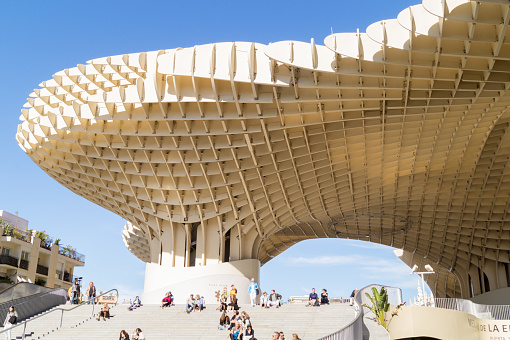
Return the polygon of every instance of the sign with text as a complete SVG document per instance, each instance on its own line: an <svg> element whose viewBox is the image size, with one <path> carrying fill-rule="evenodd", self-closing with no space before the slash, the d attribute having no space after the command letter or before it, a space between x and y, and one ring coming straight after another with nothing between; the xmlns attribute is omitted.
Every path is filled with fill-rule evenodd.
<svg viewBox="0 0 510 340"><path fill-rule="evenodd" d="M479 340L510 340L510 320L496 320L474 319L469 319L468 321L471 327L477 326L479 333Z"/></svg>

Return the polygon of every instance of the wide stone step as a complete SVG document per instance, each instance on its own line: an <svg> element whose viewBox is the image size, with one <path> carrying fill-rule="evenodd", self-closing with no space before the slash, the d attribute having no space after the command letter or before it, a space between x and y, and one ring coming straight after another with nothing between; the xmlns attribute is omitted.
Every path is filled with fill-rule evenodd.
<svg viewBox="0 0 510 340"><path fill-rule="evenodd" d="M41 339L56 340L101 338L106 339L117 339L121 330L125 329L130 335L136 327L141 328L148 339L152 340L163 339L226 339L228 332L217 329L221 313L215 310L216 305L210 305L204 311L187 314L183 305L172 306L163 310L154 305L145 305L133 311L128 311L126 305L119 305L111 309L111 318L106 321L97 321L92 315L92 306L83 306L73 311L65 312L62 328L59 328L61 312L51 313L29 323L27 327L27 339ZM316 339L334 332L345 326L354 319L354 308L342 303L333 303L329 305L318 307L307 307L303 304L286 304L280 308L263 309L259 307L241 306L241 311L245 310L250 316L257 339L270 339L273 331L284 331L287 338L291 338L292 333L296 333L303 339ZM21 339L21 329L13 329L12 336ZM99 311L98 305L95 312Z"/></svg>

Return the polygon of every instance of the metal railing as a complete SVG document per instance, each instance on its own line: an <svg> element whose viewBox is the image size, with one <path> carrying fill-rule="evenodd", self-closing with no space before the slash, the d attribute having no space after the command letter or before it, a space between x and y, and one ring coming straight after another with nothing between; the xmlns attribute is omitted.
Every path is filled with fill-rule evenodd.
<svg viewBox="0 0 510 340"><path fill-rule="evenodd" d="M365 287L358 291L354 298L355 319L349 324L338 331L327 336L320 338L319 340L363 340L363 319L364 313L368 310L366 307L362 307L362 304L369 302L369 300L364 293L372 294L372 287L376 287L379 291L382 286L373 284ZM399 305L402 301L402 294L399 288L384 286L388 289L389 303Z"/></svg>
<svg viewBox="0 0 510 340"><path fill-rule="evenodd" d="M83 302L78 305L70 309L56 308L48 312L26 320L20 322L8 329L4 330L0 330L0 334L1 334L7 331L11 331L16 328L23 326L22 338L20 339L25 340L26 332L26 328L27 324L42 317L58 311L61 311L60 323L57 329L61 328L62 326L64 316L64 312L69 312L81 307L84 305L87 305L87 303ZM112 289L96 297L99 298L114 291L116 292L117 296L119 296L118 289ZM95 304L92 304L92 312L91 316L94 316L95 308ZM5 319L5 314L4 317Z"/></svg>
<svg viewBox="0 0 510 340"><path fill-rule="evenodd" d="M489 305L477 304L469 300L460 299L454 298L434 298L435 308L441 308L459 311L468 313L473 315L480 319L501 320L510 320L510 305Z"/></svg>
<svg viewBox="0 0 510 340"><path fill-rule="evenodd" d="M19 268L23 269L28 270L29 265L29 261L27 260L21 259L19 263Z"/></svg>
<svg viewBox="0 0 510 340"><path fill-rule="evenodd" d="M8 255L0 255L0 264L6 264L14 267L18 267L18 259L12 256Z"/></svg>
<svg viewBox="0 0 510 340"><path fill-rule="evenodd" d="M63 289L56 289L48 292L39 293L17 298L12 300L6 301L0 304L0 319L4 320L10 305L14 306L18 314L18 320L23 320L50 309L58 305L65 303L66 299L66 291Z"/></svg>
<svg viewBox="0 0 510 340"><path fill-rule="evenodd" d="M25 282L20 282L9 286L1 291L0 292L0 304L17 299L33 295L44 293L48 293L54 290L54 289L46 287L36 285L31 283Z"/></svg>
<svg viewBox="0 0 510 340"><path fill-rule="evenodd" d="M37 265L36 273L47 276L48 274L49 268L45 266L41 265Z"/></svg>
<svg viewBox="0 0 510 340"><path fill-rule="evenodd" d="M83 263L85 262L85 255L80 253L75 250L70 250L66 248L60 247L59 250L59 254L76 260Z"/></svg>

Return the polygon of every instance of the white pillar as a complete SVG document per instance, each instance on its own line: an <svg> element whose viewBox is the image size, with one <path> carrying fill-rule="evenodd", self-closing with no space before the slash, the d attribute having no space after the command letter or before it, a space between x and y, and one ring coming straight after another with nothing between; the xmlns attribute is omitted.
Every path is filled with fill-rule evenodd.
<svg viewBox="0 0 510 340"><path fill-rule="evenodd" d="M160 304L166 292L171 291L177 304L184 304L186 300L191 294L204 296L206 304L209 308L216 308L218 304L218 292L222 290L226 286L230 292L231 285L234 284L238 291L239 305L249 305L248 286L252 277L259 283L260 263L257 259L248 259L203 266L187 267L179 267L163 266L153 263L146 263L145 282L144 290L141 301L145 304Z"/></svg>

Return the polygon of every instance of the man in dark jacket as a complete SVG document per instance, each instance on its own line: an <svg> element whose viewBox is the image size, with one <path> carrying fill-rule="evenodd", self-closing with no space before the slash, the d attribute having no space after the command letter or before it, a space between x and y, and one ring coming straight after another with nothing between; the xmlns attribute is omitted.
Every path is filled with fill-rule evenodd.
<svg viewBox="0 0 510 340"><path fill-rule="evenodd" d="M312 292L309 294L309 298L308 305L314 306L318 306L320 305L318 300L318 296L315 291L315 288L312 288Z"/></svg>

